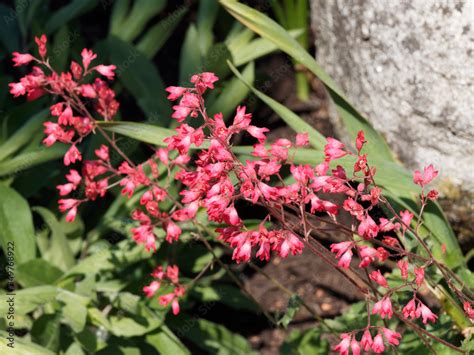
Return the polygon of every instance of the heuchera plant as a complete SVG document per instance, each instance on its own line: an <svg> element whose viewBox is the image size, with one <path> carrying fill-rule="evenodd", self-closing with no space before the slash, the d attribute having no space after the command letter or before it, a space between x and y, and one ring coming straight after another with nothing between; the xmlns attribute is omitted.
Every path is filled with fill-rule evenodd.
<svg viewBox="0 0 474 355"><path fill-rule="evenodd" d="M408 211L396 212L382 194L375 180L376 168L368 165L367 154L362 153L366 140L361 130L355 140L356 154L352 153L338 140L329 137L324 150L325 160L316 166L293 164L294 149L309 145L308 134L298 133L294 142L287 139L277 139L274 143L266 144L266 133L270 130L251 125L251 115L244 106L237 108L232 124L227 125L220 113L210 116L206 111L204 95L218 79L215 74L207 72L191 76L191 87L168 86L168 99L177 102L172 115L180 124L176 129L177 134L164 139L165 147L158 149L147 161L137 164L121 151L114 140L97 122L112 120L120 106L106 80L97 78L90 84L84 79L97 73L109 80L114 78L115 65L91 65L97 55L87 48L82 51L82 65L72 61L69 73L56 73L47 59L46 39L44 35L36 39L39 51L39 58L29 54L12 53L15 66L34 64L32 72L9 86L13 96L26 95L29 101L46 94L52 94L58 101L49 108L55 120L44 124L46 137L43 142L48 147L58 141L70 145L63 162L67 166L83 160L78 145L90 134L99 131L108 142L95 151L97 159L83 162L81 170L71 169L64 184L57 186L60 196L68 196L82 184L84 193L83 198L63 198L59 200L59 209L67 214L66 221L73 221L81 204L104 196L108 189L120 184L124 196L129 198L140 192L140 207L131 214L137 226L132 229L133 239L150 251L156 250L157 228L163 228L168 244L178 241L185 223L201 224L196 218L199 209L205 209L208 220L222 225L217 229L219 239L233 248L232 258L238 263L249 261L253 256L268 261L273 252L283 257L300 254L305 246L330 265L336 268L367 297L367 326L341 335L341 342L333 347L341 354L359 354L361 350L382 353L387 347L398 345L402 336L396 329L371 324L371 314L384 319L397 318L422 337L428 336L452 348L457 347L431 334L413 321L419 318L423 324L436 323L437 317L421 299L419 290L426 281L424 272L431 267L437 268L451 289L459 298L468 317L474 318L473 301L453 282L458 279L453 272L434 258L432 253L419 234L423 211L429 201L437 199L439 193L426 187L439 174L432 165L414 173L414 183L421 186L421 209L417 219ZM174 315L179 313L179 298L185 294L185 286L179 283L179 266L168 265L165 269L160 265L151 275L156 279L143 289L147 297L153 297L163 283L173 286L175 291L158 297L161 305L171 305ZM265 208L268 214L256 229L248 229L234 205L239 200ZM257 140L252 153L255 159L241 162L232 151L232 136L246 132ZM347 240L330 245L330 252L312 236L324 227L314 224L315 219L346 236ZM391 287L379 268L389 259L395 260L404 281L401 286ZM329 163L349 154L355 155L356 161L352 171L345 171L339 164L332 170ZM415 239L425 249L427 257L410 252L401 241L405 238ZM174 199L166 191L173 178L182 186L180 201ZM413 296L407 304L392 304L392 294L406 291ZM373 218L373 210L382 205L391 212L390 218ZM109 154L111 147L124 159L117 167L112 165ZM338 221L338 214L343 209L353 218L350 226ZM170 176L165 185L160 185L158 178L160 165ZM289 168L293 180L288 182L279 174L285 166ZM203 123L197 129L185 123L188 118L198 120ZM172 209L160 210L160 202L172 202ZM349 271L361 268L367 277ZM360 261L357 266L351 261L355 254ZM321 213L327 214L330 218L321 218ZM267 230L269 220L274 227ZM368 266L376 269L369 273Z"/></svg>

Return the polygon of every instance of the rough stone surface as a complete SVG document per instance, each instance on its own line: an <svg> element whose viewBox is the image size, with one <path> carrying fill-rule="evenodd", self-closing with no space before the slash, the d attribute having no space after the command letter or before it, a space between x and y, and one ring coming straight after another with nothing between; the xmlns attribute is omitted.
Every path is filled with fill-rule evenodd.
<svg viewBox="0 0 474 355"><path fill-rule="evenodd" d="M431 162L440 168L442 177L467 190L474 191L474 59L474 0L459 1L425 0L312 0L312 25L316 35L317 60L336 81L358 109L366 114L376 129L383 133L391 146L409 168L419 168Z"/></svg>

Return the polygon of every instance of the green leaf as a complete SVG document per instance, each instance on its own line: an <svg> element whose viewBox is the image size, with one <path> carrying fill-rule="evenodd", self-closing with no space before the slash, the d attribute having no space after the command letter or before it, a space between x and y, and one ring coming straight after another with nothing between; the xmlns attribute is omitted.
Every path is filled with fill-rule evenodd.
<svg viewBox="0 0 474 355"><path fill-rule="evenodd" d="M43 253L43 258L47 260L52 264L65 271L71 268L75 263L75 259L70 247L62 226L58 221L53 213L44 207L34 207L32 210L40 215L51 231L49 247L44 255Z"/></svg>
<svg viewBox="0 0 474 355"><path fill-rule="evenodd" d="M118 122L111 122L99 121L98 124L106 130L112 132L113 132L132 138L142 142L153 144L160 146L168 146L163 140L168 137L175 135L175 131L165 128L145 123L129 122L124 121Z"/></svg>
<svg viewBox="0 0 474 355"><path fill-rule="evenodd" d="M221 92L210 107L209 112L212 114L222 112L224 118L228 117L243 100L248 96L249 88L247 85L243 84L241 80L237 78L233 78L226 83ZM245 81L252 86L255 78L255 66L253 62L251 62L243 69L242 76Z"/></svg>
<svg viewBox="0 0 474 355"><path fill-rule="evenodd" d="M117 17L113 20L113 25L111 29L111 34L114 35L127 42L133 41L143 30L150 19L162 11L162 10L166 5L166 0L136 0L129 14L125 19L123 16L123 3L119 8L116 13L118 13Z"/></svg>
<svg viewBox="0 0 474 355"><path fill-rule="evenodd" d="M129 315L125 316L119 315L114 315L109 317L110 326L110 330L114 335L122 337L142 336L159 327L163 322L163 318L158 316L159 315L144 305L140 305L140 309L137 315Z"/></svg>
<svg viewBox="0 0 474 355"><path fill-rule="evenodd" d="M20 46L20 30L15 10L0 3L0 25L2 30L0 32L0 41L3 45L8 54L19 50Z"/></svg>
<svg viewBox="0 0 474 355"><path fill-rule="evenodd" d="M219 7L217 1L200 1L199 5L197 17L197 23L198 41L200 53L204 56L210 48L213 42L213 36L212 29L216 20Z"/></svg>
<svg viewBox="0 0 474 355"><path fill-rule="evenodd" d="M14 346L12 347L8 346L9 342L7 338L9 336L5 331L0 331L0 353L4 354L19 355L39 355L37 354L46 355L54 355L55 353L43 347L28 341L21 337L15 336L14 341Z"/></svg>
<svg viewBox="0 0 474 355"><path fill-rule="evenodd" d="M151 345L161 354L185 355L192 354L179 339L167 326L163 325L158 330L151 333L146 336L146 342Z"/></svg>
<svg viewBox="0 0 474 355"><path fill-rule="evenodd" d="M67 150L65 146L56 145L49 148L42 147L37 150L21 154L11 159L0 162L0 176L3 176L16 174L37 165L42 164L46 162L58 159L63 157Z"/></svg>
<svg viewBox="0 0 474 355"><path fill-rule="evenodd" d="M317 328L313 328L301 333L298 329L290 333L285 340L284 344L281 346L280 353L282 355L296 355L305 354L324 355L330 353L330 345L327 339L321 339L321 330Z"/></svg>
<svg viewBox="0 0 474 355"><path fill-rule="evenodd" d="M250 300L235 286L227 284L214 284L211 286L207 286L197 285L191 290L191 294L202 302L220 302L234 309L255 312L260 310L255 303Z"/></svg>
<svg viewBox="0 0 474 355"><path fill-rule="evenodd" d="M262 13L236 1L230 0L220 0L221 3L232 16L256 33L263 37L268 39L276 44L281 50L285 52L298 62L305 66L321 80L328 90L336 105L337 110L349 133L354 139L359 130L364 130L367 140L375 144L367 152L374 156L394 161L394 157L382 136L376 132L368 122L348 101L328 74L323 70L312 56L293 38L288 33L288 32L274 21Z"/></svg>
<svg viewBox="0 0 474 355"><path fill-rule="evenodd" d="M122 26L127 16L129 9L129 0L116 0L113 7L112 12L110 19L110 23L109 34L115 34L119 33Z"/></svg>
<svg viewBox="0 0 474 355"><path fill-rule="evenodd" d="M21 148L21 147L30 142L32 135L41 128L43 123L47 117L49 111L45 110L42 110L29 119L25 124L12 135L4 143L0 145L0 161L4 160L4 159L12 154Z"/></svg>
<svg viewBox="0 0 474 355"><path fill-rule="evenodd" d="M34 259L22 264L18 266L15 275L18 282L24 287L31 287L43 285L51 285L62 276L62 271L58 268L47 261L43 259Z"/></svg>
<svg viewBox="0 0 474 355"><path fill-rule="evenodd" d="M116 73L118 78L123 85L135 98L139 106L147 116L149 120L158 125L166 126L170 119L171 113L171 109L170 104L166 97L166 93L164 84L154 64L132 45L121 40L115 37L109 37L106 43L110 53L110 59L117 67Z"/></svg>
<svg viewBox="0 0 474 355"><path fill-rule="evenodd" d="M15 312L19 315L23 315L28 313L35 309L39 306L52 301L56 296L58 291L56 287L52 286L36 286L16 291L15 300ZM0 309L3 313L6 312L7 308L5 304L1 303L0 305Z"/></svg>
<svg viewBox="0 0 474 355"><path fill-rule="evenodd" d="M186 85L189 81L192 75L199 71L203 64L202 61L203 59L201 55L199 44L199 39L198 32L195 25L191 24L188 29L186 33L185 38L181 50L179 64L180 73L179 77L180 85Z"/></svg>
<svg viewBox="0 0 474 355"><path fill-rule="evenodd" d="M64 304L62 308L62 314L66 324L70 326L75 333L79 333L83 331L86 323L87 313L87 307L86 307L89 302L88 298L68 291L64 291L59 293L56 299Z"/></svg>
<svg viewBox="0 0 474 355"><path fill-rule="evenodd" d="M287 308L283 316L278 320L278 324L283 326L286 329L296 314L299 310L301 306L302 302L301 298L298 295L294 294L289 299Z"/></svg>
<svg viewBox="0 0 474 355"><path fill-rule="evenodd" d="M147 58L153 58L172 34L188 10L189 9L185 6L179 8L172 13L167 17L149 29L143 36L136 46L137 49L144 53Z"/></svg>
<svg viewBox="0 0 474 355"><path fill-rule="evenodd" d="M32 216L29 205L23 197L14 190L4 185L0 184L0 242L7 259L12 261L15 265L19 265L34 258L36 253L36 246L34 234L34 230Z"/></svg>
<svg viewBox="0 0 474 355"><path fill-rule="evenodd" d="M75 18L91 10L97 6L98 2L97 0L74 0L69 3L61 8L52 15L48 20L45 26L45 33L48 35L52 33L61 27Z"/></svg>
<svg viewBox="0 0 474 355"><path fill-rule="evenodd" d="M59 347L60 335L60 322L61 314L58 312L53 314L44 314L37 319L34 323L31 332L32 339L37 343L53 351L57 352Z"/></svg>
<svg viewBox="0 0 474 355"><path fill-rule="evenodd" d="M242 46L236 49L229 46L232 55L234 66L239 66L262 57L271 53L278 50L278 46L274 43L265 38L257 38ZM301 30L291 30L288 32L291 37L296 38L300 36L304 32Z"/></svg>
<svg viewBox="0 0 474 355"><path fill-rule="evenodd" d="M224 43L217 43L210 47L205 56L202 65L202 69L197 69L200 71L214 72L218 77L222 78L228 75L229 71L226 61L231 59L231 54L227 47Z"/></svg>
<svg viewBox="0 0 474 355"><path fill-rule="evenodd" d="M144 247L128 240L124 240L113 247L106 243L91 255L81 261L65 273L62 279L75 275L79 275L96 274L101 272L115 270L145 259L149 258L150 254L146 251Z"/></svg>
<svg viewBox="0 0 474 355"><path fill-rule="evenodd" d="M178 337L187 339L200 348L210 353L221 355L255 354L247 340L238 334L233 333L223 326L207 320L180 314L179 316L167 319L167 321Z"/></svg>
<svg viewBox="0 0 474 355"><path fill-rule="evenodd" d="M241 73L229 62L227 63L235 75L259 98L270 107L292 128L298 133L308 132L308 134L311 145L316 148L323 149L326 142L326 138L310 125L286 107L270 97L255 88L249 83L245 79Z"/></svg>

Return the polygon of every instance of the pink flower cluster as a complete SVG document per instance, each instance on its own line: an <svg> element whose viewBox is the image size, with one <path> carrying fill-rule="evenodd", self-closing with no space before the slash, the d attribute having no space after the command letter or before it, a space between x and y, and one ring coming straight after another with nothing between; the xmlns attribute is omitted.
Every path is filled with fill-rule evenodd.
<svg viewBox="0 0 474 355"><path fill-rule="evenodd" d="M174 288L172 292L158 296L160 305L167 307L171 303L171 308L174 315L176 315L180 312L179 299L185 295L185 287L179 283L179 268L175 265L169 265L166 267L159 266L152 272L151 276L156 279L142 289L148 298L153 297L163 284L165 284Z"/></svg>
<svg viewBox="0 0 474 355"><path fill-rule="evenodd" d="M13 96L26 95L29 101L48 93L60 99L50 107L51 116L56 118L44 124L46 137L43 142L48 147L58 142L71 145L63 159L66 167L83 160L77 145L89 134L98 130L110 143L95 150L96 159L83 161L81 169L70 169L64 184L56 186L60 194L59 208L69 222L73 221L81 204L104 196L109 188L121 186L121 194L129 198L138 193L140 207L131 212L135 225L131 230L133 239L150 251L155 251L161 229L165 242L172 243L178 240L189 222L200 225L196 218L199 209L203 209L218 234L218 239L233 249L232 258L238 263L247 262L253 257L268 261L272 254L283 257L300 254L305 246L314 251L310 236L319 229L308 217L339 228L347 236L347 240L329 246L336 259L320 244L327 254L324 261L343 269L350 269L353 258L359 259L358 268L371 268L365 283L378 292L367 291L368 308L373 304L371 313L385 320L395 316L404 321L419 319L425 324L436 321L437 317L420 299L419 290L425 281L425 269L435 262L432 258L415 257L404 248L403 238L416 238L422 212L428 202L439 197L436 189L425 193L425 188L439 174L432 165L414 173L413 181L421 187L421 211L415 228L414 214L407 210L384 217L375 218L374 210L383 205L390 207L375 181L376 168L369 166L366 154L362 153L366 141L363 130L359 132L355 140L356 153L350 152L342 142L329 137L324 148L324 160L316 166L294 163L295 150L309 145L308 133L298 133L294 141L278 139L271 143L267 141L268 128L252 125L252 116L243 106L238 108L229 123L220 112L210 116L206 110L204 95L219 80L214 73L207 72L191 76L191 87L167 87L168 99L175 102L172 116L179 124L174 135L166 138L161 147L145 162L136 165L116 145L115 137L111 137L97 124L98 120L112 120L120 106L105 80L97 78L90 84L85 78L96 73L110 80L114 78L115 65L90 65L98 56L86 48L81 53L82 65L72 61L69 72L57 74L51 67L47 58L46 37L35 38L40 59L28 54L13 53L14 66L35 63L32 72L9 86ZM385 327L371 326L369 321L359 342L356 338L358 331L342 334L342 341L333 348L343 354L359 354L361 350L379 353L385 351L385 341L390 346L397 346L402 335ZM148 297L153 297L163 284L174 287L172 292L159 296L160 305L171 306L174 315L179 312L179 300L186 290L179 282L177 265L163 269L160 265L151 275L156 279L142 289ZM239 204L263 207L268 212L258 227L250 229L241 217ZM232 144L236 135L249 135L256 141L250 154L254 157L243 162L233 153ZM392 288L380 269L373 268L385 263L388 258L396 259L403 285ZM391 295L401 290L412 293L412 298L403 308L392 305ZM160 182L161 170L180 187L180 201L167 193L169 183ZM474 318L473 302L456 289L468 317ZM336 161L347 156L355 157L355 163L347 170ZM111 161L109 151L110 146L125 160L114 166ZM347 214L352 221L350 228L337 220L340 214ZM283 180L282 171L290 171L292 180ZM185 122L189 117L200 124L189 125ZM371 332L374 328L378 332L373 339Z"/></svg>
<svg viewBox="0 0 474 355"><path fill-rule="evenodd" d="M371 327L374 328L378 328L380 332L373 338L368 326L365 330L359 342L354 333L345 333L341 334L341 342L332 349L339 352L342 355L348 355L350 349L354 355L359 355L362 348L365 352L371 350L376 354L385 352L384 339L388 342L387 343L394 346L398 345L401 335L397 332L384 327Z"/></svg>

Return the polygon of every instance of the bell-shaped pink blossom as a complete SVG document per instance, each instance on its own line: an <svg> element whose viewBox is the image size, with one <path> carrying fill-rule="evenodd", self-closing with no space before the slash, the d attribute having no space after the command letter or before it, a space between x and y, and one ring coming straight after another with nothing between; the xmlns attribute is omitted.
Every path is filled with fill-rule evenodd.
<svg viewBox="0 0 474 355"><path fill-rule="evenodd" d="M372 350L376 353L383 353L385 349L383 339L382 334L377 334L374 339L372 346Z"/></svg>
<svg viewBox="0 0 474 355"><path fill-rule="evenodd" d="M390 300L389 297L385 297L373 305L372 314L379 314L382 319L386 317L390 319L391 318L393 314L392 305Z"/></svg>

